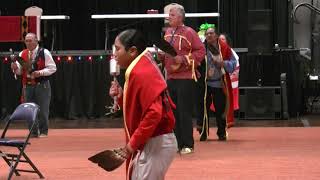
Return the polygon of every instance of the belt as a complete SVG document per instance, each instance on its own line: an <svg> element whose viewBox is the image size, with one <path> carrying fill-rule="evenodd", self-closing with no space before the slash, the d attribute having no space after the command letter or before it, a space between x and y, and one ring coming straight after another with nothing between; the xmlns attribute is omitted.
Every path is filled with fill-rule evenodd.
<svg viewBox="0 0 320 180"><path fill-rule="evenodd" d="M35 85L38 83L34 80L36 79L27 78L26 85Z"/></svg>
<svg viewBox="0 0 320 180"><path fill-rule="evenodd" d="M217 79L208 79L207 81L211 82L220 81L221 81L221 78Z"/></svg>
<svg viewBox="0 0 320 180"><path fill-rule="evenodd" d="M43 81L36 82L34 81L28 81L27 80L26 85L30 86L34 86L43 84L47 82L49 80L45 80Z"/></svg>

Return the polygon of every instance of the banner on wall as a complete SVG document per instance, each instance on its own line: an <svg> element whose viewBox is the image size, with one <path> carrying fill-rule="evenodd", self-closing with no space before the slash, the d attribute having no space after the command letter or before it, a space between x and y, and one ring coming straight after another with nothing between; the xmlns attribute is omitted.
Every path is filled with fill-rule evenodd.
<svg viewBox="0 0 320 180"><path fill-rule="evenodd" d="M0 16L0 22L1 26L0 31L0 42L18 42L23 41L26 34L30 32L35 33L38 37L37 25L41 24L40 23L40 19L35 16Z"/></svg>

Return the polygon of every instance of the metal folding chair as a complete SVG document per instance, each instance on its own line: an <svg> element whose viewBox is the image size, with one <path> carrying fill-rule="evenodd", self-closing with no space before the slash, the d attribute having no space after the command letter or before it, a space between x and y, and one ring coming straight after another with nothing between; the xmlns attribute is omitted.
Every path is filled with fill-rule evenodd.
<svg viewBox="0 0 320 180"><path fill-rule="evenodd" d="M36 126L38 117L39 107L36 103L23 103L18 106L8 120L2 133L0 140L0 155L8 165L10 168L9 174L7 179L9 180L12 178L13 172L16 176L20 176L19 172L36 173L38 174L40 178L44 178L44 177L25 152L26 147L30 144L29 140L31 136L31 133ZM15 121L25 121L29 123L27 124L32 124L27 134L23 139L15 137L7 137L7 135L10 130L10 124ZM28 169L17 169L19 163L25 163L31 166L32 170ZM18 148L18 151L14 151L17 153L7 152L10 148ZM1 147L6 147L6 151L2 150Z"/></svg>

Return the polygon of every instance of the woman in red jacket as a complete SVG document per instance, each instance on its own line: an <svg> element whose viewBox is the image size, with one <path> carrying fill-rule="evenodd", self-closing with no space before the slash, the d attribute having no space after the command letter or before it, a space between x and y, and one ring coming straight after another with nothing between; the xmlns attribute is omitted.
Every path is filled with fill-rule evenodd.
<svg viewBox="0 0 320 180"><path fill-rule="evenodd" d="M112 82L110 93L111 97L118 96L120 105L123 109L123 113L126 137L126 145L122 152L128 157L127 164L127 179L137 180L150 179L164 179L167 170L174 158L177 151L177 145L176 138L173 132L175 121L171 106L174 106L167 92L167 85L158 67L154 60L152 55L146 48L146 42L141 33L132 29L121 32L115 39L115 57L121 68L126 68L125 77L125 83L123 91L117 82Z"/></svg>

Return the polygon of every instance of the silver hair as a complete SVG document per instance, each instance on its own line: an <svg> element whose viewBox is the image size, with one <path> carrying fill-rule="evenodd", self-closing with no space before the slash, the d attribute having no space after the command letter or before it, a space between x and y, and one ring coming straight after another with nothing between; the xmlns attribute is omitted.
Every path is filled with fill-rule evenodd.
<svg viewBox="0 0 320 180"><path fill-rule="evenodd" d="M38 38L36 34L31 32L30 32L25 35L27 36L28 35L32 35L37 42L38 40Z"/></svg>
<svg viewBox="0 0 320 180"><path fill-rule="evenodd" d="M171 4L171 8L169 9L174 9L178 10L179 14L183 17L184 20L185 18L185 11L183 6L177 3L171 3L170 6Z"/></svg>

